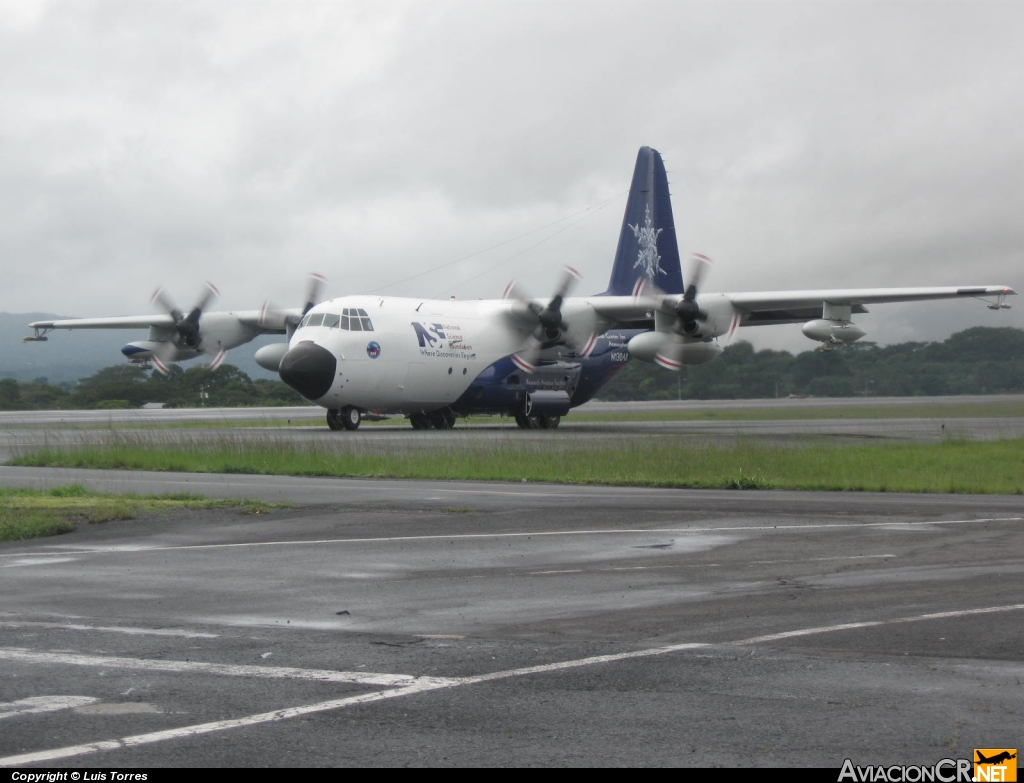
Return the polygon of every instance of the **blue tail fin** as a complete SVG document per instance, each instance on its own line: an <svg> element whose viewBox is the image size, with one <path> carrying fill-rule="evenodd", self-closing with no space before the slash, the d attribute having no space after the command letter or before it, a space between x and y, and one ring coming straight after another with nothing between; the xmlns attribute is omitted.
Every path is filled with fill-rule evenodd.
<svg viewBox="0 0 1024 783"><path fill-rule="evenodd" d="M610 280L606 295L631 295L637 280L647 278L665 292L680 294L684 292L678 247L670 200L666 171L660 153L649 147L642 147L639 151Z"/></svg>

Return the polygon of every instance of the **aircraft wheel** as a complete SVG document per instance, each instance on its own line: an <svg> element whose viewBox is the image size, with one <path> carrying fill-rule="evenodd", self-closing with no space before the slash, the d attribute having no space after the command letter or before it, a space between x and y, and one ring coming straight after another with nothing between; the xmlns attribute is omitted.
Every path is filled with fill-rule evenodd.
<svg viewBox="0 0 1024 783"><path fill-rule="evenodd" d="M445 430L449 430L454 428L456 420L454 413L450 409L446 408L430 413L429 418L430 422L434 429Z"/></svg>
<svg viewBox="0 0 1024 783"><path fill-rule="evenodd" d="M341 410L341 421L344 429L352 431L358 429L361 421L361 414L358 408L351 406L347 406Z"/></svg>
<svg viewBox="0 0 1024 783"><path fill-rule="evenodd" d="M516 422L520 429L537 429L541 427L540 421L538 416L534 416L521 413L517 413L515 417Z"/></svg>
<svg viewBox="0 0 1024 783"><path fill-rule="evenodd" d="M432 428L432 424L430 419L426 414L420 413L414 413L410 415L410 422L413 428L417 430L428 430Z"/></svg>
<svg viewBox="0 0 1024 783"><path fill-rule="evenodd" d="M555 429L559 426L561 417L557 415L542 415L538 417L539 419L539 426L543 429Z"/></svg>
<svg viewBox="0 0 1024 783"><path fill-rule="evenodd" d="M339 418L340 411L333 409L328 409L326 417L327 423L329 428L334 431L342 429L342 424Z"/></svg>

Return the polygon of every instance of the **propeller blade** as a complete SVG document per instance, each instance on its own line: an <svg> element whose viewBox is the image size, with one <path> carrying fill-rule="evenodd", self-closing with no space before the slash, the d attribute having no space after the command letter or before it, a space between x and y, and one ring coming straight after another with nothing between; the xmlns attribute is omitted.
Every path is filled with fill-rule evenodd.
<svg viewBox="0 0 1024 783"><path fill-rule="evenodd" d="M264 327L270 329L283 329L288 323L288 317L286 313L282 311L272 304L270 300L265 300L261 308L259 319L259 324Z"/></svg>
<svg viewBox="0 0 1024 783"><path fill-rule="evenodd" d="M170 368L162 362L158 356L154 355L151 359L151 361L155 369L162 375L166 377L170 375Z"/></svg>
<svg viewBox="0 0 1024 783"><path fill-rule="evenodd" d="M172 342L166 342L161 345L153 354L150 360L154 366L154 368L164 376L169 376L171 372L171 365L174 360L173 358L176 354L176 348Z"/></svg>
<svg viewBox="0 0 1024 783"><path fill-rule="evenodd" d="M660 366L666 369L674 371L679 371L683 365L682 359L685 342L682 336L674 334L669 334L667 339L661 350L656 355L654 361Z"/></svg>
<svg viewBox="0 0 1024 783"><path fill-rule="evenodd" d="M201 344L201 336L199 324L202 312L215 298L219 297L219 290L211 283L207 282L205 290L201 294L196 304L188 314L184 316L161 286L155 291L151 298L151 302L157 305L166 312L174 319L179 342L190 348L199 348Z"/></svg>
<svg viewBox="0 0 1024 783"><path fill-rule="evenodd" d="M675 314L676 298L666 293L654 283L646 278L638 278L634 286L632 296L637 305L653 310L657 310L667 314Z"/></svg>
<svg viewBox="0 0 1024 783"><path fill-rule="evenodd" d="M698 331L699 327L698 322L707 320L707 314L699 308L696 302L700 284L703 276L712 263L708 257L701 254L694 254L694 264L690 277L691 281L684 293L683 298L676 303L675 310L682 328L687 334L692 334Z"/></svg>
<svg viewBox="0 0 1024 783"><path fill-rule="evenodd" d="M575 283L582 280L582 275L574 268L567 265L563 267L563 273L555 293L548 307L555 310L560 309L561 304L565 296Z"/></svg>
<svg viewBox="0 0 1024 783"><path fill-rule="evenodd" d="M540 357L542 347L542 343L535 335L531 334L524 343L520 350L512 355L512 360L517 367L526 373L531 374L536 371L536 365Z"/></svg>
<svg viewBox="0 0 1024 783"><path fill-rule="evenodd" d="M694 253L692 257L693 259L688 277L690 282L684 293L684 299L692 301L696 296L700 288L703 277L713 263L711 259L702 254Z"/></svg>
<svg viewBox="0 0 1024 783"><path fill-rule="evenodd" d="M227 354L227 350L221 348L211 360L209 367L210 370L216 370L223 362Z"/></svg>
<svg viewBox="0 0 1024 783"><path fill-rule="evenodd" d="M538 319L546 332L546 336L551 339L557 339L559 331L565 331L567 327L562 318L560 309L566 295L574 283L582 278L579 272L572 267L564 266L562 277L554 295L548 304L538 314Z"/></svg>
<svg viewBox="0 0 1024 783"><path fill-rule="evenodd" d="M595 332L590 332L586 340L582 345L582 347L575 345L572 346L581 357L589 357L591 353L596 345L599 335Z"/></svg>
<svg viewBox="0 0 1024 783"><path fill-rule="evenodd" d="M563 340L570 344L566 334L569 330L562 317L561 308L564 298L574 283L582 278L579 272L571 267L565 266L555 292L546 306L541 306L530 299L514 280L510 281L503 293L503 298L516 300L519 308L514 308L515 315L525 323L535 320L537 326L517 352L512 355L513 362L524 372L531 373L535 371L545 342ZM591 350L596 339L592 338L588 329L586 342Z"/></svg>
<svg viewBox="0 0 1024 783"><path fill-rule="evenodd" d="M173 302L164 290L161 285L154 292L151 298L151 304L155 304L162 310L170 315L176 323L183 318L183 314L181 310L177 308Z"/></svg>
<svg viewBox="0 0 1024 783"><path fill-rule="evenodd" d="M201 294L198 301L189 315L188 318L192 319L194 314L196 320L211 302L220 296L219 290L211 283L207 280L206 288Z"/></svg>
<svg viewBox="0 0 1024 783"><path fill-rule="evenodd" d="M305 301L298 316L293 312L288 312L279 308L268 299L264 301L260 311L259 324L267 329L286 329L290 338L293 329L306 314L321 301L326 278L318 273L311 273L308 278Z"/></svg>
<svg viewBox="0 0 1024 783"><path fill-rule="evenodd" d="M318 273L311 273L309 276L306 299L302 312L303 316L321 301L323 289L327 279L322 275Z"/></svg>

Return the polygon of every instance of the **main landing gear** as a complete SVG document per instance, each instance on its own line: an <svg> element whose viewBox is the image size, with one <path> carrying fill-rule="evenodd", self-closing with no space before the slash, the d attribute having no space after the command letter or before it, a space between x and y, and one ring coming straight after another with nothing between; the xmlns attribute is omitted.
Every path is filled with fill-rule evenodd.
<svg viewBox="0 0 1024 783"><path fill-rule="evenodd" d="M535 405L533 394L527 394L525 398L519 407L508 412L513 415L518 427L522 429L555 429L560 425L561 415L537 411L541 406Z"/></svg>
<svg viewBox="0 0 1024 783"><path fill-rule="evenodd" d="M331 430L339 430L343 429L353 431L359 428L361 420L361 411L357 408L353 406L347 406L339 410L330 408L327 412L327 424Z"/></svg>
<svg viewBox="0 0 1024 783"><path fill-rule="evenodd" d="M413 428L419 430L427 430L431 429L446 430L454 429L456 417L453 411L448 407L428 413L422 412L413 413L408 417Z"/></svg>
<svg viewBox="0 0 1024 783"><path fill-rule="evenodd" d="M535 414L526 414L521 412L517 412L514 417L518 427L522 429L556 429L560 423L561 416L557 415Z"/></svg>

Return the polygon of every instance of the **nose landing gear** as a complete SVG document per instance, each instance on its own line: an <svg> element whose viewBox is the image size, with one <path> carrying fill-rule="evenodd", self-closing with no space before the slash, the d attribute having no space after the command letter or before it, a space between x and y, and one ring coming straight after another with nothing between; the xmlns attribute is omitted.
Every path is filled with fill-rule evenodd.
<svg viewBox="0 0 1024 783"><path fill-rule="evenodd" d="M328 427L332 430L339 430L343 429L352 431L357 430L361 422L362 413L359 409L353 406L346 406L341 409L329 409L327 412L327 421Z"/></svg>

